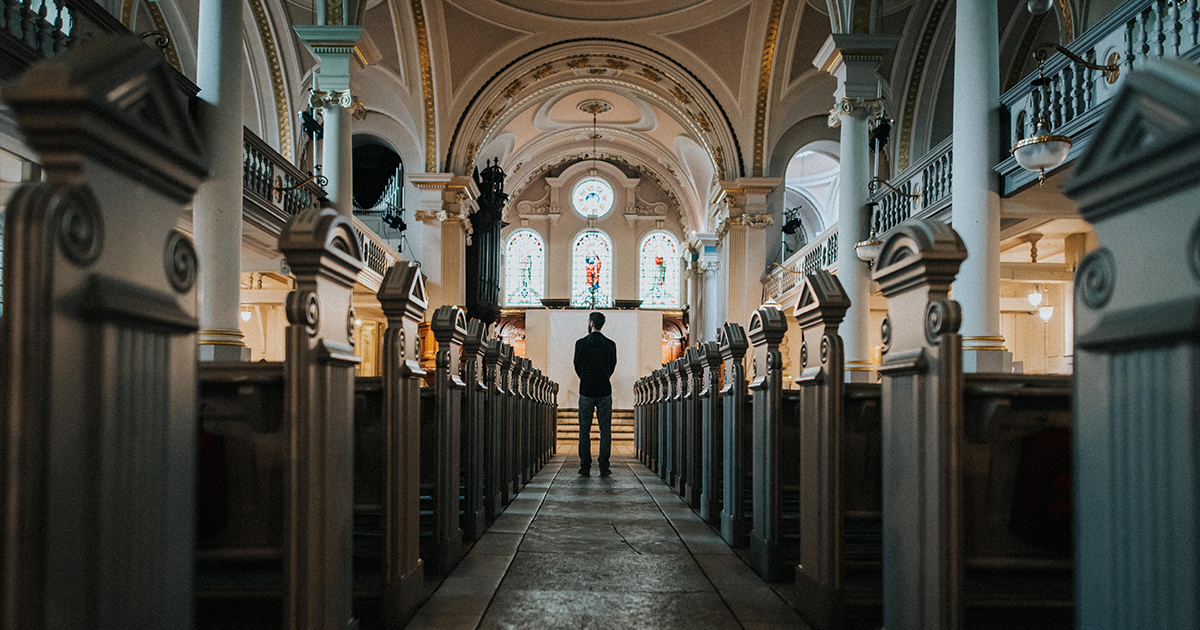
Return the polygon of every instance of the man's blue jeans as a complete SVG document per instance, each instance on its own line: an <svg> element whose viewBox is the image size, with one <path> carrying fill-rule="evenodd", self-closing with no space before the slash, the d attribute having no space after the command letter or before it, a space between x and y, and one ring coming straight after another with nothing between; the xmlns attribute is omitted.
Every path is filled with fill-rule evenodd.
<svg viewBox="0 0 1200 630"><path fill-rule="evenodd" d="M593 415L595 411L600 431L600 442L598 462L601 471L610 471L612 396L594 397L579 395L579 444L578 449L581 470L590 470L592 461L590 435Z"/></svg>

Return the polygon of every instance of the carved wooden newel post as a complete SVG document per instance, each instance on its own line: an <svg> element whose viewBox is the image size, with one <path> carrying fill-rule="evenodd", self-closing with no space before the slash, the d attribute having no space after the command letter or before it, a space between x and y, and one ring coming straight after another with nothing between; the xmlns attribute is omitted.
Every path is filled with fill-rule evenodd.
<svg viewBox="0 0 1200 630"><path fill-rule="evenodd" d="M346 628L352 615L353 424L354 370L359 360L352 347L355 316L351 302L352 288L363 264L359 242L348 219L331 209L313 209L298 212L285 226L278 243L296 280L296 288L287 296L287 312L285 380L285 419L289 428L287 536L285 562L286 581L285 612L288 629Z"/></svg>
<svg viewBox="0 0 1200 630"><path fill-rule="evenodd" d="M467 332L463 344L463 378L465 385L463 400L462 427L460 456L464 479L463 527L466 541L472 542L480 537L486 527L484 505L484 417L485 385L483 379L484 336L486 332L486 325L478 319L471 319L467 325Z"/></svg>
<svg viewBox="0 0 1200 630"><path fill-rule="evenodd" d="M753 345L752 418L752 469L753 509L751 549L755 570L765 579L772 581L781 579L785 568L783 553L781 524L783 484L782 457L781 448L783 368L779 346L787 332L787 319L779 308L763 306L751 315L749 333Z"/></svg>
<svg viewBox="0 0 1200 630"><path fill-rule="evenodd" d="M1200 626L1200 480L1200 188L1195 174L1200 170L1200 124L1195 103L1200 99L1200 74L1192 62L1149 64L1130 76L1123 93L1118 95L1066 188L1104 247L1094 250L1080 263L1075 278L1074 476L1077 627L1101 630L1125 628L1192 628Z"/></svg>
<svg viewBox="0 0 1200 630"><path fill-rule="evenodd" d="M423 565L419 556L420 466L420 384L425 375L420 366L419 324L424 320L427 304L423 276L417 264L396 264L389 269L377 294L388 322L383 341L383 399L386 458L384 505L384 615L390 627L402 627L415 611L423 578Z"/></svg>
<svg viewBox="0 0 1200 630"><path fill-rule="evenodd" d="M666 456L667 452L667 420L668 416L665 403L667 393L666 366L656 369L652 374L654 393L652 405L652 411L654 418L654 470L659 477L666 480L667 474Z"/></svg>
<svg viewBox="0 0 1200 630"><path fill-rule="evenodd" d="M840 605L837 594L841 586L840 561L842 541L842 517L840 469L842 441L844 376L844 347L837 330L851 303L837 277L824 270L818 270L806 276L794 310L796 320L802 331L800 358L802 372L796 382L799 386L800 462L799 476L800 560L796 568L797 608L810 624L823 628L834 627L833 620Z"/></svg>
<svg viewBox="0 0 1200 630"><path fill-rule="evenodd" d="M703 388L700 393L701 405L701 492L699 512L702 519L714 526L719 526L722 495L720 483L723 454L722 449L722 408L720 400L720 384L721 356L719 343L710 340L703 345L703 359L704 367Z"/></svg>
<svg viewBox="0 0 1200 630"><path fill-rule="evenodd" d="M189 238L173 227L207 170L194 125L161 55L132 38L100 40L30 69L21 81L3 90L28 145L38 154L49 178L45 182L24 184L8 202L4 249L3 405L0 416L0 626L4 628L189 628L192 622L196 436L196 253Z"/></svg>
<svg viewBox="0 0 1200 630"><path fill-rule="evenodd" d="M902 629L946 630L962 627L961 492L957 484L963 413L962 402L961 336L957 332L962 317L958 303L948 299L949 287L967 253L958 234L941 222L926 220L903 223L885 240L873 274L888 302L888 314L883 323L884 360L882 366L883 566L884 627Z"/></svg>
<svg viewBox="0 0 1200 630"><path fill-rule="evenodd" d="M750 437L747 433L746 415L747 387L745 377L744 359L749 343L741 326L735 323L726 323L718 333L718 341L722 358L725 365L725 382L721 394L723 405L723 503L721 517L721 535L730 546L743 547L749 545L748 516L745 509L749 479L749 451Z"/></svg>
<svg viewBox="0 0 1200 630"><path fill-rule="evenodd" d="M465 311L454 305L444 305L435 310L431 325L437 344L437 349L434 385L436 394L436 479L434 493L434 570L438 573L447 573L457 563L462 551L462 530L460 524L460 472L461 392L466 386L460 378L460 354L466 331Z"/></svg>

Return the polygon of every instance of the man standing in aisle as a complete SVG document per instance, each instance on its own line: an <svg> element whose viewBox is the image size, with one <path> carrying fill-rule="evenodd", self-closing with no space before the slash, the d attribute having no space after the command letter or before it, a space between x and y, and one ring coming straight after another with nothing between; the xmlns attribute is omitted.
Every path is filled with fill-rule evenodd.
<svg viewBox="0 0 1200 630"><path fill-rule="evenodd" d="M579 439L580 475L590 475L591 461L590 434L593 414L595 411L600 431L600 442L598 462L601 476L610 476L612 388L609 380L616 367L616 344L600 332L605 323L605 316L599 312L591 312L588 319L589 334L575 343L574 368L580 380L579 413Z"/></svg>

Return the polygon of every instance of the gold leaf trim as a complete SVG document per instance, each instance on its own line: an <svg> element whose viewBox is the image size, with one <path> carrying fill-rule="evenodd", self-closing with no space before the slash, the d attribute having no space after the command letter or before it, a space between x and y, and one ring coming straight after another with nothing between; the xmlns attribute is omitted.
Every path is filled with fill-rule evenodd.
<svg viewBox="0 0 1200 630"><path fill-rule="evenodd" d="M292 141L290 123L290 110L288 106L286 91L278 49L262 0L250 0L251 7L260 36L263 40L269 68L279 136L280 154L287 160L292 161Z"/></svg>
<svg viewBox="0 0 1200 630"><path fill-rule="evenodd" d="M424 107L426 166L426 172L437 172L437 157L436 120L429 41L423 9L421 0L411 0L411 4L417 35Z"/></svg>
<svg viewBox="0 0 1200 630"><path fill-rule="evenodd" d="M164 52L167 60L176 70L182 71L175 43L175 38L171 36L170 31L164 16L161 10L156 2L148 2L144 0L143 4L146 8L155 26L156 30L167 35L168 39L168 45Z"/></svg>
<svg viewBox="0 0 1200 630"><path fill-rule="evenodd" d="M912 127L915 114L915 107L926 65L929 50L948 0L938 0L930 11L930 18L926 23L917 51L914 56L913 71L908 84L900 132L900 141L897 154L897 172L903 171L909 164L909 159L912 137Z"/></svg>
<svg viewBox="0 0 1200 630"><path fill-rule="evenodd" d="M753 169L755 177L761 177L763 172L766 118L770 82L779 22L782 10L783 0L774 0L772 6L762 53L756 109L753 157Z"/></svg>

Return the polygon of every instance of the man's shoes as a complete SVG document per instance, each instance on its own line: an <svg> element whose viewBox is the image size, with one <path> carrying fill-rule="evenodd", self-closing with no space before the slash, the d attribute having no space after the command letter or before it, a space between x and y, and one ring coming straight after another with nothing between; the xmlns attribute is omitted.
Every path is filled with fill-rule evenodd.
<svg viewBox="0 0 1200 630"><path fill-rule="evenodd" d="M578 474L582 476L590 476L590 469L585 468L581 468L580 470L579 468Z"/></svg>
<svg viewBox="0 0 1200 630"><path fill-rule="evenodd" d="M611 476L611 470L603 469L600 472L600 476L603 477Z"/></svg>

